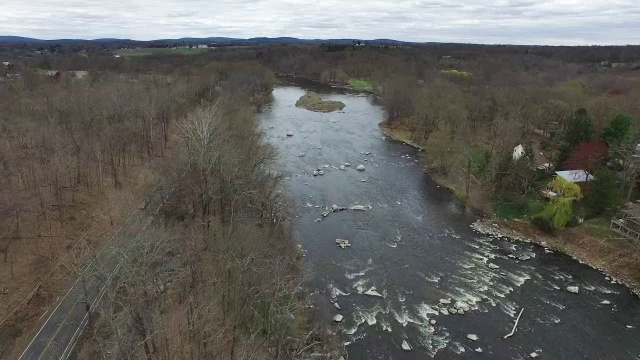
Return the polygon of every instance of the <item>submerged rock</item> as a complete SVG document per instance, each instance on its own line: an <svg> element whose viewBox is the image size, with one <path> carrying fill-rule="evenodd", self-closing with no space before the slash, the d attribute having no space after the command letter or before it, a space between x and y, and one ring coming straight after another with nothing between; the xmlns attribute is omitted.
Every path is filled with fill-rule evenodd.
<svg viewBox="0 0 640 360"><path fill-rule="evenodd" d="M488 263L487 266L491 269L495 270L499 269L499 266L493 263Z"/></svg>
<svg viewBox="0 0 640 360"><path fill-rule="evenodd" d="M344 103L337 101L326 101L321 98L319 94L310 91L298 99L296 103L296 107L303 108L311 111L318 112L331 112L344 109L345 105Z"/></svg>

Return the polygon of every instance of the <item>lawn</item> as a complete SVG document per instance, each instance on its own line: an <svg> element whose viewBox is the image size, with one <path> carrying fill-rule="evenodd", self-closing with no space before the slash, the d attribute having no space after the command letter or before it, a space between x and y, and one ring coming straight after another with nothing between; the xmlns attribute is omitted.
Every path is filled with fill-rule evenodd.
<svg viewBox="0 0 640 360"><path fill-rule="evenodd" d="M187 55L193 55L202 54L207 52L211 49L206 48L202 49L196 48L188 49L190 48L139 48L137 49L122 49L115 52L116 54L127 57L136 56L161 55L170 55L174 54Z"/></svg>
<svg viewBox="0 0 640 360"><path fill-rule="evenodd" d="M582 232L588 235L606 240L610 240L623 238L623 236L610 229L610 224L611 218L607 216L603 216L590 219L585 221L580 228Z"/></svg>
<svg viewBox="0 0 640 360"><path fill-rule="evenodd" d="M544 200L533 197L527 199L523 199L519 201L512 199L503 198L501 199L495 199L492 205L494 212L498 218L508 220L518 218L532 218L541 213L546 205Z"/></svg>
<svg viewBox="0 0 640 360"><path fill-rule="evenodd" d="M354 89L362 91L371 91L375 90L373 85L370 81L366 80L354 79L350 79L348 82Z"/></svg>

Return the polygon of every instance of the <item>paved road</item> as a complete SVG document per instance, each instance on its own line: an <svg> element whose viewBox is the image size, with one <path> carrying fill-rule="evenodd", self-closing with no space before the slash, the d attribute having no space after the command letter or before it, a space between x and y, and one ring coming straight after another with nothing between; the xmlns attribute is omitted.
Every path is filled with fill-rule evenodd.
<svg viewBox="0 0 640 360"><path fill-rule="evenodd" d="M162 198L160 192L155 189L147 198L145 209L138 209L132 213L113 236L110 242L83 271L69 290L59 301L55 307L42 317L43 323L29 344L20 356L18 360L66 359L71 355L79 338L86 327L92 314L97 311L109 283L118 270L120 261L118 250L125 241L140 236L153 219L158 209Z"/></svg>

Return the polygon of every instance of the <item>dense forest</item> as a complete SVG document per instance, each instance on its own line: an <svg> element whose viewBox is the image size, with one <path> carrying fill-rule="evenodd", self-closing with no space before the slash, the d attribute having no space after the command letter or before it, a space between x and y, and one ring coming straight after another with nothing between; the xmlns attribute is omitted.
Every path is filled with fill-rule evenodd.
<svg viewBox="0 0 640 360"><path fill-rule="evenodd" d="M306 300L300 290L299 253L289 233L286 201L278 189L279 177L273 170L274 151L261 138L253 113L268 100L275 81L272 71L255 62L243 61L187 63L189 72L165 71L152 60L140 59L135 65L145 69L145 74L110 71L109 65L80 77L70 72L59 78L30 66L29 62L13 64L0 87L0 122L2 129L0 204L3 233L0 241L3 305L0 314L0 355L11 357L22 351L37 324L42 310L55 302L78 277L86 284L87 311L95 316L77 352L85 358L288 358L310 340L317 350L324 342L316 340L304 314ZM97 280L105 283L106 306L95 309L90 306L91 283ZM72 63L78 59L74 55L60 61ZM113 274L113 263L118 263L117 273Z"/></svg>

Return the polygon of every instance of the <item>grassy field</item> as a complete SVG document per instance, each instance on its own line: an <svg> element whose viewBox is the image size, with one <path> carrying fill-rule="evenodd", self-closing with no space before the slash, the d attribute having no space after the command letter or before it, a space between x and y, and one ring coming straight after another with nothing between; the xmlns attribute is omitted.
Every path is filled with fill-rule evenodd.
<svg viewBox="0 0 640 360"><path fill-rule="evenodd" d="M192 48L194 49L184 48L139 48L137 49L122 49L115 52L116 54L127 57L134 56L162 55L170 55L174 54L187 55L193 55L202 54L207 52L211 49L206 48L204 49Z"/></svg>
<svg viewBox="0 0 640 360"><path fill-rule="evenodd" d="M370 81L366 80L354 79L350 79L348 82L354 89L364 91L371 91L375 90L373 85Z"/></svg>

